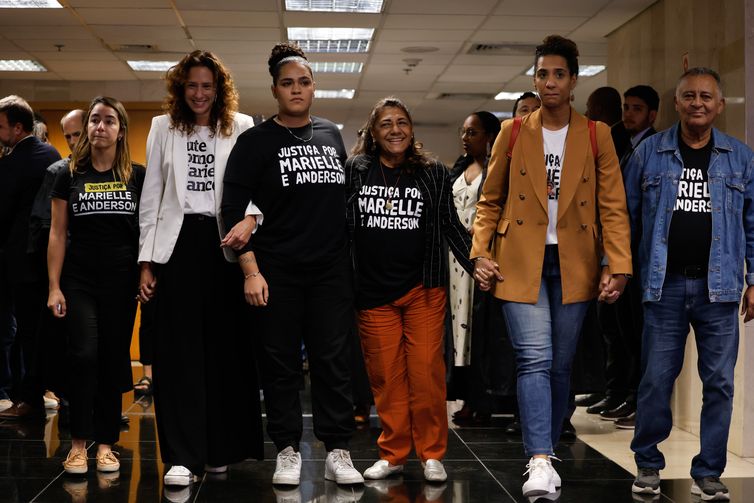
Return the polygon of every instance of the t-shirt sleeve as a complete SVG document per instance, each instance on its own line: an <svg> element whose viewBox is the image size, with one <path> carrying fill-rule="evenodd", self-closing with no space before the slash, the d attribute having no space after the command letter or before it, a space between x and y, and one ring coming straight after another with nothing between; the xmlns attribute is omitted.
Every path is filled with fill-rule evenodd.
<svg viewBox="0 0 754 503"><path fill-rule="evenodd" d="M69 168L59 170L59 171L55 177L50 195L51 198L63 199L67 201L69 197L71 182L71 174Z"/></svg>
<svg viewBox="0 0 754 503"><path fill-rule="evenodd" d="M226 228L230 229L243 219L249 202L252 198L252 174L251 170L254 163L252 154L254 150L254 139L247 132L239 136L230 154L227 162L223 180L223 192L221 206L221 212ZM237 252L241 254L253 250L250 239L246 246Z"/></svg>

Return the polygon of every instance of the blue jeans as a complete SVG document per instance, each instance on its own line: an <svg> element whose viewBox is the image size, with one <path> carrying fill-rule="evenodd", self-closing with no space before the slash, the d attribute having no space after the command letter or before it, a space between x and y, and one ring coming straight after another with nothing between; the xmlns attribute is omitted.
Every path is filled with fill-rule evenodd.
<svg viewBox="0 0 754 503"><path fill-rule="evenodd" d="M691 476L697 478L708 476L720 476L725 468L728 436L732 412L734 371L737 356L739 336L738 306L735 302L710 303L706 278L693 279L680 275L668 274L664 282L660 301L644 302L644 330L642 344L642 378L639 386L635 432L631 447L638 467L660 469L665 468L665 459L656 446L669 436L672 426L670 400L674 383L683 366L684 352L690 324L694 329L698 356L698 370L703 386L703 401L700 426L701 452L692 459Z"/></svg>
<svg viewBox="0 0 754 503"><path fill-rule="evenodd" d="M524 446L527 456L538 454L553 454L553 449L559 438L569 398L571 368L582 325L589 303L581 302L564 305L562 301L561 277L557 246L548 244L545 253L539 296L536 304L504 302L503 309L512 345L516 353L517 373L517 391Z"/></svg>

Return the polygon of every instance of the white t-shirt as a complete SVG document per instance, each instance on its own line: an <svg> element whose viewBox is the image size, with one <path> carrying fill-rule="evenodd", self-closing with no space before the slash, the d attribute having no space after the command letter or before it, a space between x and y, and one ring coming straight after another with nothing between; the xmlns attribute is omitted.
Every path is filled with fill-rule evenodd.
<svg viewBox="0 0 754 503"><path fill-rule="evenodd" d="M186 139L186 146L188 162L187 168L188 172L186 198L184 202L184 214L197 214L209 216L215 216L215 183L214 179L215 171L215 137L211 135L211 129L207 126L195 126L195 132Z"/></svg>
<svg viewBox="0 0 754 503"><path fill-rule="evenodd" d="M568 125L558 130L553 131L542 128L547 181L548 203L548 225L546 237L546 244L549 245L558 243L556 226L557 222L559 193L565 145L568 129Z"/></svg>

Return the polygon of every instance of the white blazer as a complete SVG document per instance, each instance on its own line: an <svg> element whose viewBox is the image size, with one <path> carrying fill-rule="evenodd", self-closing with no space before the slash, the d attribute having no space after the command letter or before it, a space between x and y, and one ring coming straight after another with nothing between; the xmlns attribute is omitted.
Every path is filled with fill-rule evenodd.
<svg viewBox="0 0 754 503"><path fill-rule="evenodd" d="M147 141L147 170L140 200L139 219L140 233L138 262L166 263L171 256L183 222L184 215L183 210L186 197L188 160L185 142L186 135L176 129L170 129L170 119L168 115L161 115L153 118ZM239 135L254 125L252 117L236 112L233 121L233 129L229 138L218 133L216 138L215 155L214 188L215 210L219 236L224 237L227 231L222 220L220 207L222 199L224 173L229 155ZM237 260L231 249L223 249L226 260L233 262ZM251 204L247 214L252 213Z"/></svg>

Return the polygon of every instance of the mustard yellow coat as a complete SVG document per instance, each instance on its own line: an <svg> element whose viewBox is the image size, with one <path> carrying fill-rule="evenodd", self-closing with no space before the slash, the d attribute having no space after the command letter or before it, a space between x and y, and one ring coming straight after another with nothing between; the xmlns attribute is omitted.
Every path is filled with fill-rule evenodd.
<svg viewBox="0 0 754 503"><path fill-rule="evenodd" d="M561 175L557 221L557 234L564 304L589 300L597 297L603 252L608 259L611 274L632 274L630 231L622 176L609 128L605 123L597 122L598 161L595 165L586 118L572 109ZM477 208L471 257L488 257L498 262L504 280L494 284L494 296L504 300L536 304L540 287L548 221L547 184L540 110L524 118L509 163L506 155L514 120L505 121L493 148L487 176Z"/></svg>

